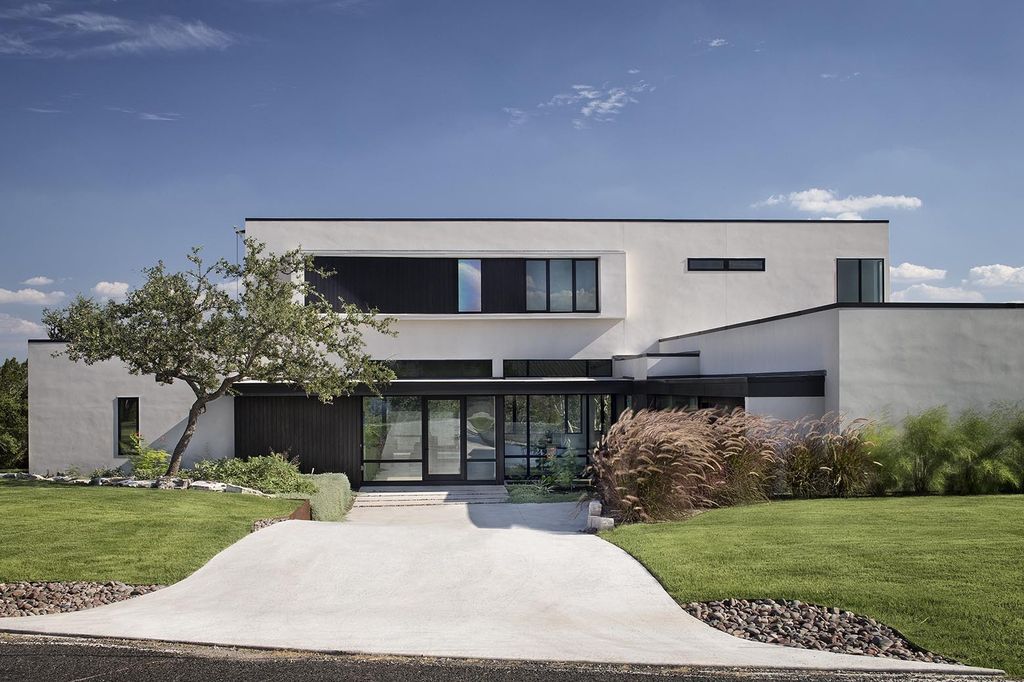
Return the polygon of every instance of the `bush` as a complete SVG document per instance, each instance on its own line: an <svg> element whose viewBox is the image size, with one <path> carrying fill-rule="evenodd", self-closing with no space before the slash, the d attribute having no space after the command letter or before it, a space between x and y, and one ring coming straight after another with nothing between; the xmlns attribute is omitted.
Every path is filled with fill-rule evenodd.
<svg viewBox="0 0 1024 682"><path fill-rule="evenodd" d="M194 480L212 480L256 489L266 493L282 493L293 492L314 493L316 489L310 479L300 473L296 460L290 460L281 454L272 453L266 456L255 456L247 459L229 458L214 460L203 460L195 463L192 468L182 471L181 475Z"/></svg>
<svg viewBox="0 0 1024 682"><path fill-rule="evenodd" d="M908 472L905 480L901 482L902 489L918 494L942 491L948 472L948 463L952 456L955 445L955 435L949 420L948 410L944 407L937 407L905 418L903 426L903 434L900 441L901 457L905 460L900 463L899 469Z"/></svg>
<svg viewBox="0 0 1024 682"><path fill-rule="evenodd" d="M870 423L862 419L847 421L840 415L832 413L816 419L804 419L793 423L785 439L783 457L786 483L793 496L804 498L827 497L847 497L864 494L872 488L880 469L879 463L873 459L871 444L867 437L870 432Z"/></svg>
<svg viewBox="0 0 1024 682"><path fill-rule="evenodd" d="M698 509L712 507L746 489L745 477L754 478L757 471L771 469L772 442L754 435L770 432L769 421L739 410L726 414L716 410L683 411L679 410L637 411L626 410L611 428L594 453L591 470L596 490L608 508L616 511L624 522L678 519ZM754 489L761 495L764 484L758 481Z"/></svg>
<svg viewBox="0 0 1024 682"><path fill-rule="evenodd" d="M959 417L953 427L952 446L945 470L945 490L957 494L990 494L1017 487L1021 483L1019 471L1015 467L1014 457L1017 453L1010 430L1006 428L999 413L984 415L976 411L967 411Z"/></svg>
<svg viewBox="0 0 1024 682"><path fill-rule="evenodd" d="M308 476L307 479L311 480L315 489L309 497L311 512L313 520L334 522L343 520L353 502L353 496L349 480L345 474L335 473L326 473Z"/></svg>
<svg viewBox="0 0 1024 682"><path fill-rule="evenodd" d="M132 446L128 458L132 466L132 476L140 480L156 478L165 475L171 455L165 451L152 448L143 438L140 434L132 434L131 439Z"/></svg>

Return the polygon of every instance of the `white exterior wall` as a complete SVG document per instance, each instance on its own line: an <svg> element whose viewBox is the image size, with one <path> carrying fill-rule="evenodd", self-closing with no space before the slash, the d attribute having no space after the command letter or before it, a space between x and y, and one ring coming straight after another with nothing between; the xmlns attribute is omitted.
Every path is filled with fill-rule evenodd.
<svg viewBox="0 0 1024 682"><path fill-rule="evenodd" d="M54 473L76 466L85 476L94 469L123 465L127 459L116 457L116 397L139 397L140 434L156 448L172 451L183 430L188 411L194 400L194 394L185 384L178 382L170 386L158 384L153 377L131 375L119 360L88 365L52 357L52 353L62 348L62 343L30 343L28 356L29 376L29 419L30 471L34 473ZM225 396L209 404L184 457L184 467L199 459L234 456L234 423L233 398Z"/></svg>
<svg viewBox="0 0 1024 682"><path fill-rule="evenodd" d="M970 408L986 409L994 402L1022 402L1024 396L1024 309L984 308L894 308L842 309L840 313L840 410L847 415L886 418L897 424L905 415L944 404L953 415Z"/></svg>
<svg viewBox="0 0 1024 682"><path fill-rule="evenodd" d="M811 371L826 370L824 412L839 410L839 389L842 372L839 362L839 342L838 309L830 309L808 314L665 341L661 343L661 350L667 352L700 350L700 375ZM760 403L760 410L766 409L767 403ZM793 409L789 406L779 409L788 412ZM773 398L760 400L783 400Z"/></svg>
<svg viewBox="0 0 1024 682"><path fill-rule="evenodd" d="M541 314L397 315L398 338L371 336L367 348L380 359L445 359L599 358L657 350L657 338L828 304L835 301L835 259L845 257L888 258L888 223L830 221L757 222L419 221L258 221L246 222L246 234L267 244L271 252L297 248L316 253L338 255L485 257L600 257L600 314L563 313ZM688 257L765 257L766 272L686 272Z"/></svg>

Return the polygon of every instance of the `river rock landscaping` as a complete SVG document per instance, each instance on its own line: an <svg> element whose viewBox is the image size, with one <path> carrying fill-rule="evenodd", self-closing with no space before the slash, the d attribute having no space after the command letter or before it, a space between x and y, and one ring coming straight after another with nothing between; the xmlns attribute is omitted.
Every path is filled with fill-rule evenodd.
<svg viewBox="0 0 1024 682"><path fill-rule="evenodd" d="M163 585L132 585L114 581L104 583L76 581L77 582L22 582L0 583L0 617L14 617L52 614L76 611L114 603L161 589Z"/></svg>
<svg viewBox="0 0 1024 682"><path fill-rule="evenodd" d="M730 635L759 642L839 653L876 656L926 662L957 663L952 660L924 650L914 645L898 632L874 619L834 607L827 607L804 603L798 600L783 600L761 599L755 600L730 599L722 601L692 602L682 606L689 614Z"/></svg>

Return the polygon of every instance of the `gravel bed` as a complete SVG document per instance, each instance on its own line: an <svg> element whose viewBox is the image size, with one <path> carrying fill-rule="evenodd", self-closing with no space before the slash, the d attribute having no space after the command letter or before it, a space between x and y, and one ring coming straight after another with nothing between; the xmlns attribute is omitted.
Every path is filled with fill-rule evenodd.
<svg viewBox="0 0 1024 682"><path fill-rule="evenodd" d="M273 518L259 519L253 522L252 529L252 533L280 522L289 520L289 517L279 517Z"/></svg>
<svg viewBox="0 0 1024 682"><path fill-rule="evenodd" d="M0 617L7 617L41 615L77 611L113 603L158 590L163 585L131 585L113 581L104 583L92 582L22 582L0 583Z"/></svg>
<svg viewBox="0 0 1024 682"><path fill-rule="evenodd" d="M951 663L955 661L921 649L910 642L897 631L871 618L833 607L818 606L795 600L753 600L729 599L724 601L694 602L683 605L683 609L693 616L716 628L736 637L774 644L839 653L885 657L911 661Z"/></svg>

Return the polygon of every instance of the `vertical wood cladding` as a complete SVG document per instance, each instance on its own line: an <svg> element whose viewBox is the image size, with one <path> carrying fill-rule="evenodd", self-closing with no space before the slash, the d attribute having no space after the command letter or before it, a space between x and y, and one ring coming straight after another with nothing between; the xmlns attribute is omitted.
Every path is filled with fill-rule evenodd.
<svg viewBox="0 0 1024 682"><path fill-rule="evenodd" d="M333 276L324 279L312 271L305 276L314 288L335 305L340 298L365 310L374 307L384 313L424 313L433 314L458 313L458 258L373 257L339 257L319 256L315 258L316 267L335 272ZM525 260L517 258L481 258L482 313L520 313L526 311Z"/></svg>
<svg viewBox="0 0 1024 682"><path fill-rule="evenodd" d="M341 472L348 476L353 486L360 485L360 437L361 399L352 397L335 399L334 404L324 405L314 398L295 397L240 396L235 398L235 433L236 455L241 456L265 455L272 451L299 458L300 469L305 473Z"/></svg>
<svg viewBox="0 0 1024 682"><path fill-rule="evenodd" d="M482 313L517 313L526 311L526 283L524 259L512 258L493 258L481 260Z"/></svg>
<svg viewBox="0 0 1024 682"><path fill-rule="evenodd" d="M326 279L314 273L307 273L307 280L332 303L340 298L365 310L375 307L383 313L458 313L457 259L446 258L340 257L315 257L315 264L319 267L337 273Z"/></svg>

